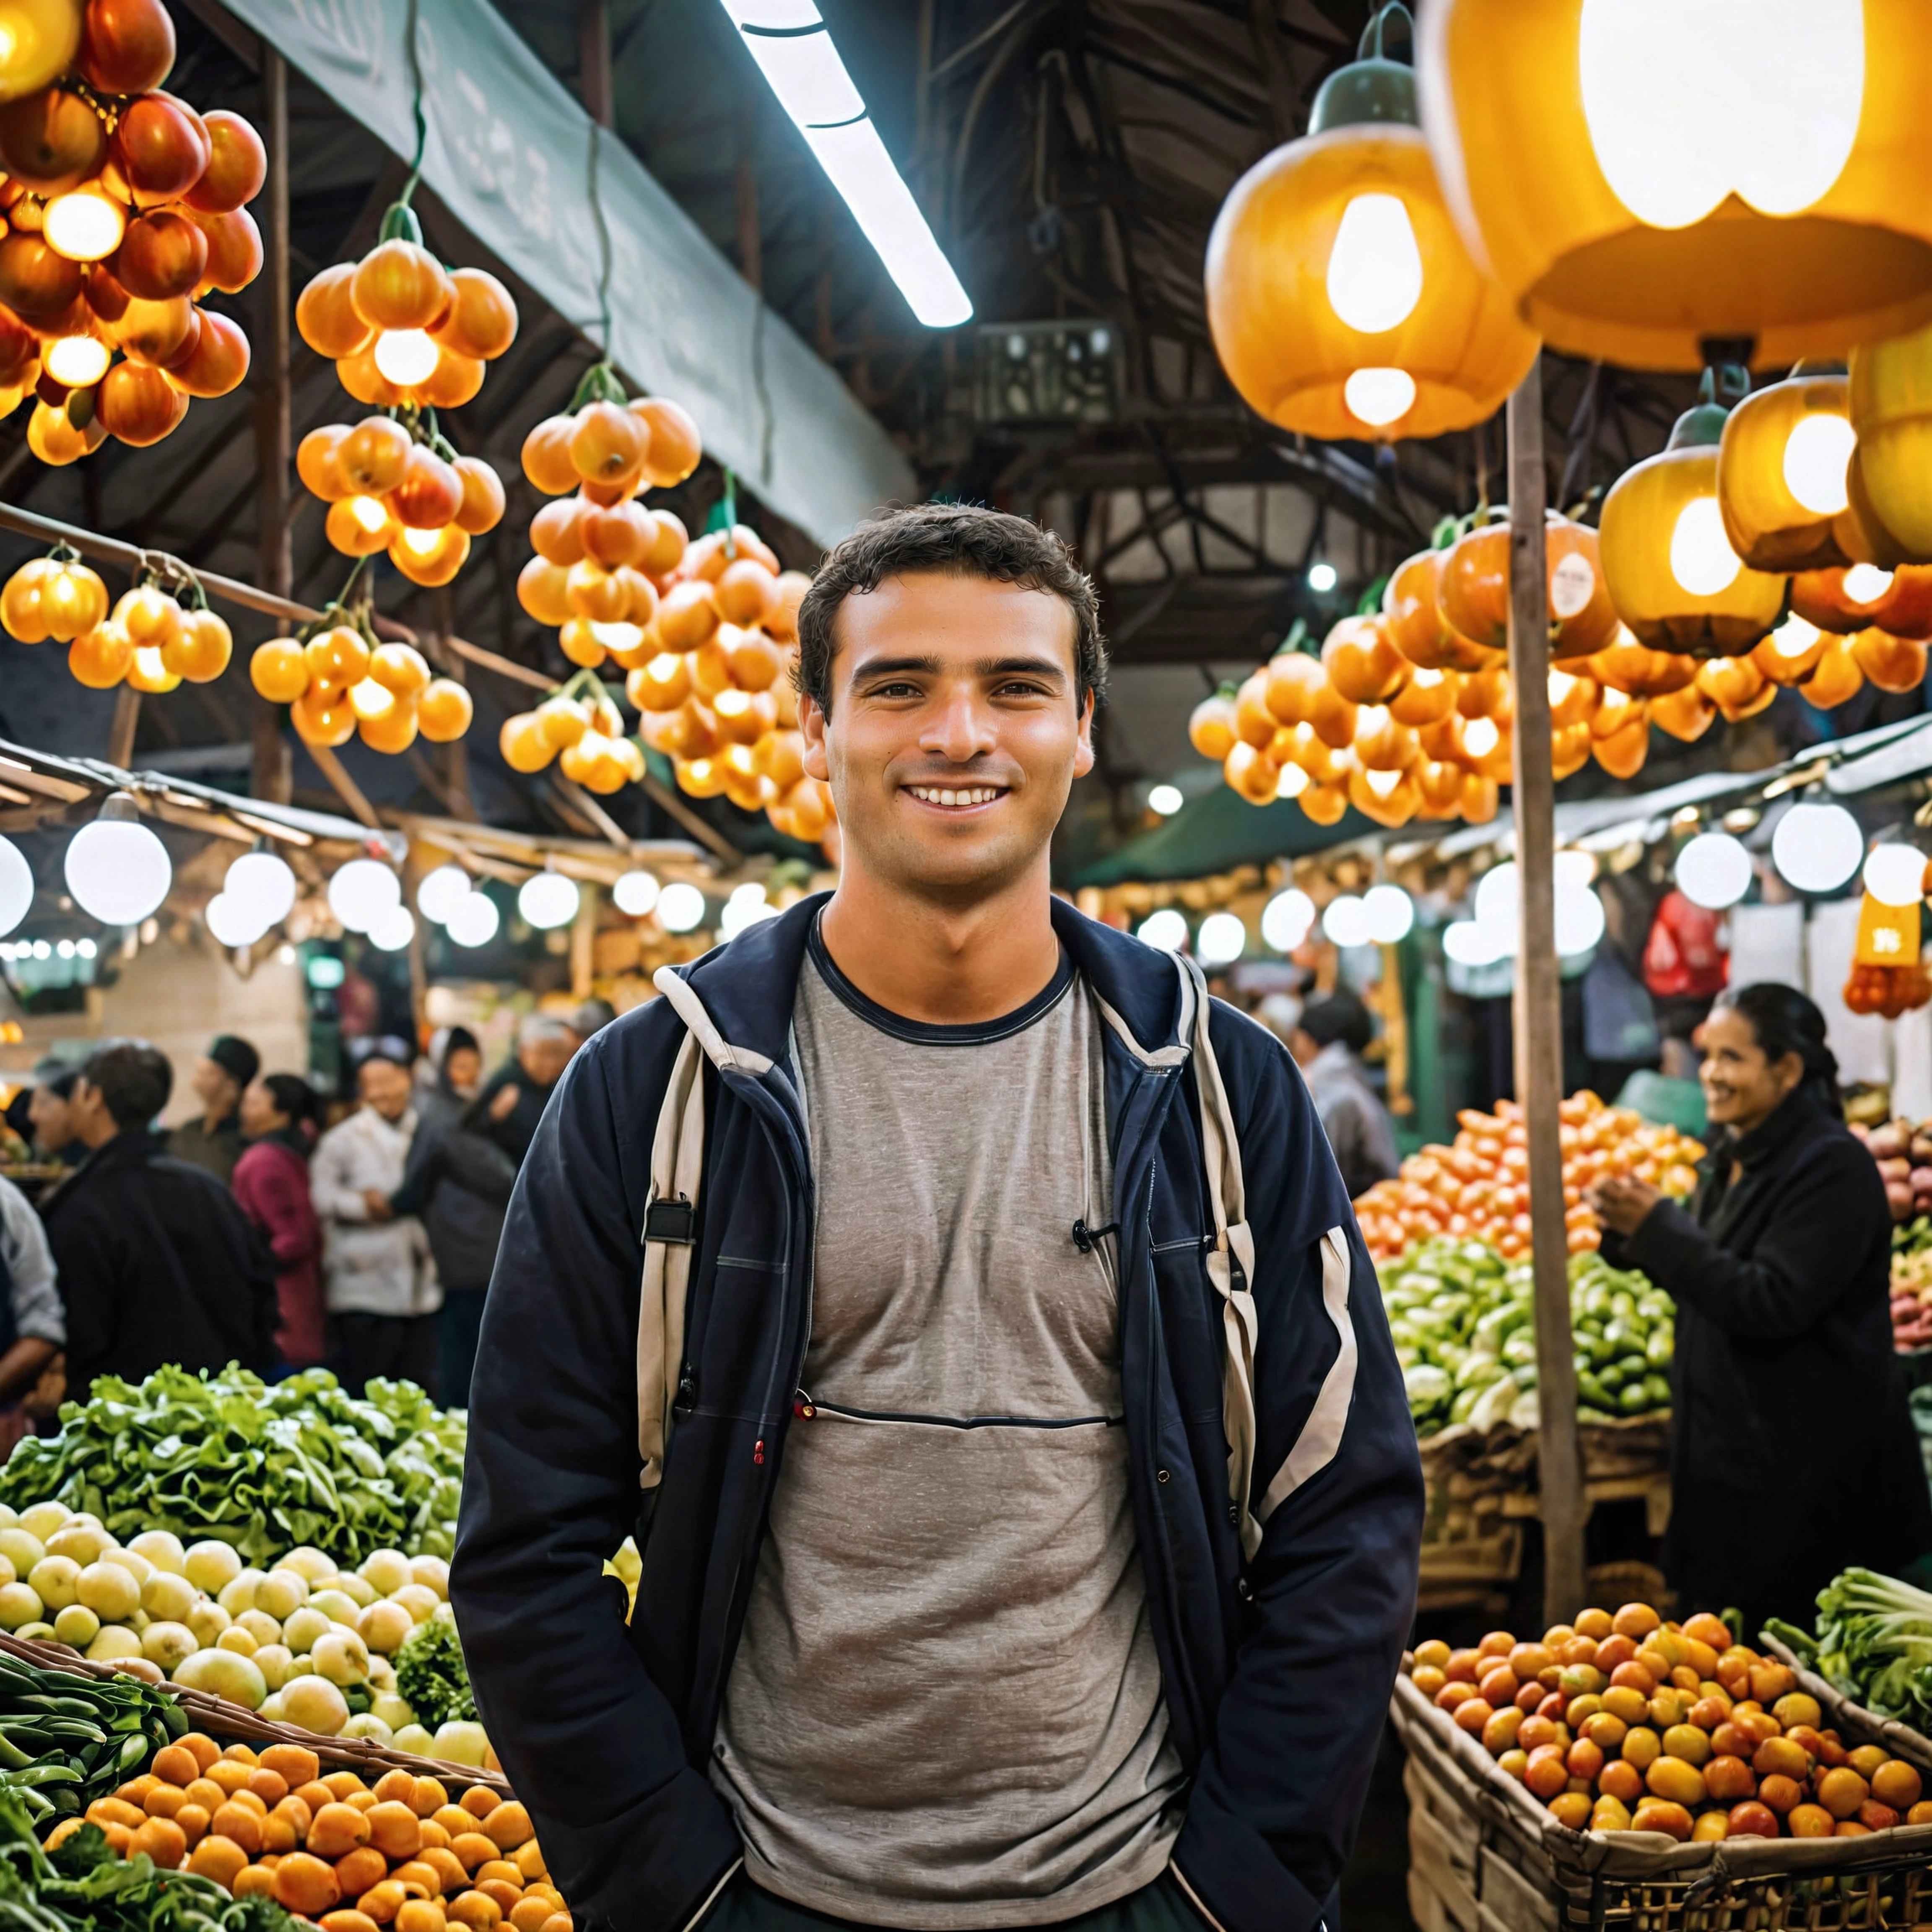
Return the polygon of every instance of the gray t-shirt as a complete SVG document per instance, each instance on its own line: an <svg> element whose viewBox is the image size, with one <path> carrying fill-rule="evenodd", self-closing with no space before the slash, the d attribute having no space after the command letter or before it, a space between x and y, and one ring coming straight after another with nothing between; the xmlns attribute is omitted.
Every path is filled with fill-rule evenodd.
<svg viewBox="0 0 1932 1932"><path fill-rule="evenodd" d="M789 1900L848 1921L915 1929L1049 1924L1106 1904L1158 1877L1181 1825L1182 1768L1172 1744L1132 1515L1122 1407L1113 1239L1082 1250L1072 1231L1112 1221L1098 1011L1070 964L1025 1009L982 1028L928 1028L886 1012L844 981L814 933L794 1015L818 1192L814 1304L802 1402L793 1424L716 1743L712 1781L735 1808L752 1880Z"/></svg>

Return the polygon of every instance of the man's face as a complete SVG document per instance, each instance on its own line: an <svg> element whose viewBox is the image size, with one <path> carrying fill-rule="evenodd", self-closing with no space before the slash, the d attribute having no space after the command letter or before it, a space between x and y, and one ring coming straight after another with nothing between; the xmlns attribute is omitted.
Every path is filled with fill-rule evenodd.
<svg viewBox="0 0 1932 1932"><path fill-rule="evenodd" d="M411 1082L407 1072L387 1060L372 1060L364 1064L358 1076L358 1091L362 1100L386 1120L393 1122L400 1119L407 1108L411 1095Z"/></svg>
<svg viewBox="0 0 1932 1932"><path fill-rule="evenodd" d="M518 1058L521 1070L536 1086L548 1088L561 1077L574 1052L572 1040L546 1037L532 1040L518 1048Z"/></svg>
<svg viewBox="0 0 1932 1932"><path fill-rule="evenodd" d="M204 1056L197 1061L191 1076L190 1087L207 1114L224 1118L236 1112L240 1090L232 1076L224 1068L210 1058Z"/></svg>
<svg viewBox="0 0 1932 1932"><path fill-rule="evenodd" d="M849 596L838 613L830 717L808 697L800 702L806 772L832 784L847 861L903 890L975 899L1016 879L1042 858L1076 777L1092 769L1091 704L1076 698L1073 616L1054 594L974 578L923 574L887 579L874 592Z"/></svg>
<svg viewBox="0 0 1932 1932"><path fill-rule="evenodd" d="M100 1144L118 1131L102 1092L83 1077L76 1080L68 1107L68 1124L76 1138L90 1148Z"/></svg>
<svg viewBox="0 0 1932 1932"><path fill-rule="evenodd" d="M444 1071L450 1084L460 1091L473 1089L480 1081L482 1072L481 1054L473 1048L458 1048L448 1052L445 1059Z"/></svg>

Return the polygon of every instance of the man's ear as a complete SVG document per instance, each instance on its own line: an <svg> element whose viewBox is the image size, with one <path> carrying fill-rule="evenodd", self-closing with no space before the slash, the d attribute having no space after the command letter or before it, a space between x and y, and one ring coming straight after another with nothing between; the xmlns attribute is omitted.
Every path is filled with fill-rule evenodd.
<svg viewBox="0 0 1932 1932"><path fill-rule="evenodd" d="M829 758L826 741L829 723L828 714L810 694L800 693L798 702L799 728L805 742L801 764L806 775L821 782L830 782Z"/></svg>
<svg viewBox="0 0 1932 1932"><path fill-rule="evenodd" d="M1092 770L1096 762L1091 736L1095 709L1094 694L1090 690L1084 694L1079 720L1078 740L1073 772L1076 778L1084 776Z"/></svg>

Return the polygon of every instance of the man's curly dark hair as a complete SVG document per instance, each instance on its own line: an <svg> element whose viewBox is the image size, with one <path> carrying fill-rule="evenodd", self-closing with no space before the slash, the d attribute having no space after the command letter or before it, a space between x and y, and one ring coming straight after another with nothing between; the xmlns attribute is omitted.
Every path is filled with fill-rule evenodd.
<svg viewBox="0 0 1932 1932"><path fill-rule="evenodd" d="M1064 601L1073 620L1076 702L1083 706L1090 693L1097 705L1105 700L1108 663L1094 587L1060 536L1022 518L981 506L936 502L892 509L856 530L827 554L802 601L798 617L797 688L830 715L836 616L848 596L868 593L890 577L920 574L945 574L1006 584L1052 593Z"/></svg>

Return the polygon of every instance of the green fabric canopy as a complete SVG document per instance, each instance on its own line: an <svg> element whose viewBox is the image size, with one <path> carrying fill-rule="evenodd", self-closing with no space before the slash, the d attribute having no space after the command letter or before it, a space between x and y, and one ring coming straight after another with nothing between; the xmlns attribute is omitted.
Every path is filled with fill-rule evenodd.
<svg viewBox="0 0 1932 1932"><path fill-rule="evenodd" d="M1163 822L1080 872L1070 882L1074 887L1104 887L1130 882L1198 878L1246 864L1307 855L1377 832L1380 828L1352 807L1336 826L1318 825L1292 801L1278 800L1261 807L1250 804L1226 784L1218 784Z"/></svg>

